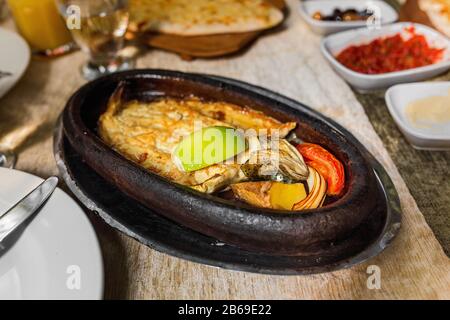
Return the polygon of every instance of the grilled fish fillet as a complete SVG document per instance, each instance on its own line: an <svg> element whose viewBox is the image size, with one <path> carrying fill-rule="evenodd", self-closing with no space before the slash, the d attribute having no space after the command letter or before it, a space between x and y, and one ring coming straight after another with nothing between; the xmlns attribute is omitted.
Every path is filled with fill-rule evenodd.
<svg viewBox="0 0 450 320"><path fill-rule="evenodd" d="M147 169L177 183L188 186L203 192L212 193L234 183L246 180L246 176L241 170L241 165L237 163L233 164L220 163L194 172L184 172L178 169L172 160L172 152L183 137L193 132L197 121L201 121L203 127L214 126L226 126L243 129L266 129L270 132L275 129L279 129L280 139L285 136L296 127L296 123L282 123L255 110L223 102L204 102L194 97L182 100L166 98L147 103L135 101L123 102L121 101L123 87L117 90L111 98L106 111L99 119L99 132L102 139L116 151Z"/></svg>

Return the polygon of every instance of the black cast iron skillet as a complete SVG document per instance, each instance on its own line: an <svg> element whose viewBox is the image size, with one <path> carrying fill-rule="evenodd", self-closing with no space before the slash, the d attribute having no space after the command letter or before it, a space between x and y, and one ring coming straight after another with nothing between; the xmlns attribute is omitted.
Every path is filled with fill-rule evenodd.
<svg viewBox="0 0 450 320"><path fill-rule="evenodd" d="M216 77L160 70L136 70L106 76L84 86L76 92L68 102L63 114L63 125L64 133L73 148L93 170L128 196L167 218L203 234L250 251L281 255L302 255L319 254L333 243L344 241L377 212L388 210L385 196L376 179L367 154L363 154L354 143L354 138L346 132L342 132L336 125L324 117L299 103L261 88ZM302 140L322 145L338 157L344 164L346 176L346 192L341 198L323 208L294 213L263 209L237 203L197 192L169 181L128 160L108 147L97 135L97 120L106 108L108 99L121 81L126 81L128 89L124 99L149 101L164 96L181 98L191 95L195 95L205 100L218 100L246 106L259 110L282 121L294 121L298 123L296 133ZM348 251L360 250L349 246Z"/></svg>
<svg viewBox="0 0 450 320"><path fill-rule="evenodd" d="M323 251L307 255L293 256L273 255L249 251L222 242L185 227L162 216L121 192L118 188L100 176L84 162L82 157L74 150L62 132L62 124L59 120L54 137L54 153L61 176L71 191L85 207L103 219L105 223L155 250L180 258L203 264L234 270L279 275L301 275L333 271L353 266L377 255L390 244L398 232L401 220L399 199L394 186L386 172L375 159L370 159L379 180L379 186L385 193L388 209L382 207L375 212L348 237L342 241L332 243ZM359 146L362 152L366 152L363 146Z"/></svg>

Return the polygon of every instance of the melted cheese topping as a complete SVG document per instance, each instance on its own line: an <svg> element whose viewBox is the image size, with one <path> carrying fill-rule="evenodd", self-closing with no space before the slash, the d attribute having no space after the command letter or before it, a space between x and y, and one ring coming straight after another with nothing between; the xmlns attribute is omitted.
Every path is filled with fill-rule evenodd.
<svg viewBox="0 0 450 320"><path fill-rule="evenodd" d="M296 123L282 123L256 110L224 102L203 102L196 98L177 100L168 98L146 103L134 101L123 103L112 99L106 111L99 119L99 133L103 140L114 149L129 159L149 170L175 182L192 187L204 192L213 192L223 186L240 181L243 174L238 163L228 164L221 163L193 172L184 172L179 170L172 158L172 153L183 137L197 130L200 123L202 127L217 126L225 126L243 130L252 129L258 131L264 129L269 133L273 130L279 130L279 136L283 138L296 127Z"/></svg>

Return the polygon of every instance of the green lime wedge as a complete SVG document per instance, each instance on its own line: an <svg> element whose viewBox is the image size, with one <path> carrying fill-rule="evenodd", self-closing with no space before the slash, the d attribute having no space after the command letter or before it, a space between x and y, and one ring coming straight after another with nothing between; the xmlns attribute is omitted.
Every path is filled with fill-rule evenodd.
<svg viewBox="0 0 450 320"><path fill-rule="evenodd" d="M227 160L246 150L246 141L244 135L240 131L233 128L222 126L205 127L183 138L181 142L177 146L173 154L173 159L177 167L187 172L195 171Z"/></svg>

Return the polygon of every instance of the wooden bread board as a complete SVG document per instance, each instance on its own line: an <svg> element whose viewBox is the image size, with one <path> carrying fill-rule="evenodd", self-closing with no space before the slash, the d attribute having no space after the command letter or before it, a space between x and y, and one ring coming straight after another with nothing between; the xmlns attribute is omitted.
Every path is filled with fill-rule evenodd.
<svg viewBox="0 0 450 320"><path fill-rule="evenodd" d="M182 36L166 34L154 33L135 34L129 35L133 38L138 38L140 42L153 47L177 53L184 59L189 60L195 58L210 58L222 56L237 52L246 47L267 30L256 31L241 33L220 34L200 36ZM283 11L286 17L287 11L287 7L284 0L266 0L279 9Z"/></svg>

